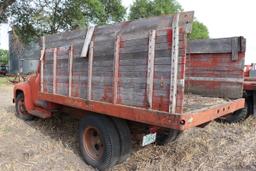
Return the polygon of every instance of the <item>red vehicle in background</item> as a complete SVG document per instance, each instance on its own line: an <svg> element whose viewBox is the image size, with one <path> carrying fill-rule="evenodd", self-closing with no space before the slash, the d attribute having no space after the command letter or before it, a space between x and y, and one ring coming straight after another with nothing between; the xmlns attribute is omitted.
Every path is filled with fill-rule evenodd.
<svg viewBox="0 0 256 171"><path fill-rule="evenodd" d="M256 111L256 103L255 105L256 99L256 92L255 94L256 86L256 63L252 63L251 65L245 65L244 72L244 91L246 99L246 101L248 108L249 113L255 115Z"/></svg>
<svg viewBox="0 0 256 171"><path fill-rule="evenodd" d="M8 72L7 66L5 65L1 65L0 68L0 75L4 75L5 76Z"/></svg>

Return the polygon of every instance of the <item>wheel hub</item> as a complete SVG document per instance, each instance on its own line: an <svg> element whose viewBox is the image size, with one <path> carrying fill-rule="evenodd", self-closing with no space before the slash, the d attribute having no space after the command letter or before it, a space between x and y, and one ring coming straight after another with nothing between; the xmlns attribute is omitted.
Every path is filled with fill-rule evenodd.
<svg viewBox="0 0 256 171"><path fill-rule="evenodd" d="M101 137L99 130L93 127L89 127L84 130L83 139L84 148L87 153L92 159L97 160L101 158L103 154L104 148Z"/></svg>

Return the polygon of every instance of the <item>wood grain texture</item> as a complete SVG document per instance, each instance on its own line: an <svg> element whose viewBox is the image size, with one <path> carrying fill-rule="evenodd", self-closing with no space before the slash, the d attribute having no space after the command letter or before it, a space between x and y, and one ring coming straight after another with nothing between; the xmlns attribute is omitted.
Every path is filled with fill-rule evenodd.
<svg viewBox="0 0 256 171"><path fill-rule="evenodd" d="M92 87L92 70L93 58L94 54L93 56L94 47L94 43L95 42L91 41L89 53L89 57L88 68L88 88L87 86L88 90L88 95L87 99L90 100L91 100L92 96L91 92L93 91L91 91Z"/></svg>
<svg viewBox="0 0 256 171"><path fill-rule="evenodd" d="M148 52L147 73L147 99L149 106L149 108L152 108L153 88L153 84L154 72L154 68L155 50L155 44L156 34L156 30L152 30L149 35Z"/></svg>
<svg viewBox="0 0 256 171"><path fill-rule="evenodd" d="M67 33L62 33L52 36L46 36L46 45L49 49L58 47L57 63L56 67L57 71L57 81L56 85L58 94L81 98L96 101L147 108L149 107L154 110L169 111L170 95L170 89L171 67L175 62L177 73L177 87L174 107L175 111L181 111L182 107L183 88L179 83L183 79L178 73L184 71L182 67L185 64L182 55L186 55L185 38L187 23L191 22L192 13L181 13L179 22L176 23L181 27L176 29L182 34L176 35L177 41L176 47L172 48L172 30L173 16L164 16L127 22L104 26L96 26L93 38L93 47L90 47L89 58L82 58L81 53L86 34L86 30L78 30ZM54 91L53 81L54 79L54 70L49 70L45 76L44 80L46 81L47 91ZM46 52L47 56L45 66L49 68L55 65L53 52L50 50ZM73 67L71 73L69 65L71 61L69 55L65 52L64 47L69 47L72 43L73 49ZM176 61L171 61L172 51L175 51L178 55Z"/></svg>
<svg viewBox="0 0 256 171"><path fill-rule="evenodd" d="M117 36L115 44L115 50L114 63L114 67L113 71L114 69L113 82L113 104L116 104L117 103L118 89L119 73L119 66L120 54L119 56L120 50L120 36Z"/></svg>
<svg viewBox="0 0 256 171"><path fill-rule="evenodd" d="M57 66L57 48L54 48L53 61L53 94L56 94L56 80L57 74L56 70Z"/></svg>
<svg viewBox="0 0 256 171"><path fill-rule="evenodd" d="M242 97L243 93L243 85L244 75L243 71L245 52L244 53L245 40L240 37L235 38L231 38L219 39L207 40L208 43L204 45L202 44L203 47L211 48L211 50L202 50L198 51L195 49L190 51L191 53L187 55L186 76L186 91L206 96L219 97L229 98L234 99ZM192 47L198 46L199 44L195 43ZM232 45L236 49L232 51ZM194 41L189 43L194 44ZM213 45L218 44L217 47Z"/></svg>
<svg viewBox="0 0 256 171"><path fill-rule="evenodd" d="M179 48L179 14L178 14L174 16L174 17L172 25L172 53L171 58L172 66L171 64L170 85L170 92L169 99L170 97L169 112L171 113L175 113L176 111L176 106L177 88L177 78L178 66Z"/></svg>
<svg viewBox="0 0 256 171"><path fill-rule="evenodd" d="M81 57L86 57L88 52L89 47L91 42L95 27L94 26L90 26L87 31L83 46L81 54Z"/></svg>
<svg viewBox="0 0 256 171"><path fill-rule="evenodd" d="M70 98L72 95L72 83L73 69L73 47L71 44L70 50L69 65L69 85L68 94Z"/></svg>

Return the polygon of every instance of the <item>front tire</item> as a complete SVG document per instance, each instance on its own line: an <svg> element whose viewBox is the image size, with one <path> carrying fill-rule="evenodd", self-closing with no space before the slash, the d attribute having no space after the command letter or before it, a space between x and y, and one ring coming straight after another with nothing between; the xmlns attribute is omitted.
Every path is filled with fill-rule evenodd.
<svg viewBox="0 0 256 171"><path fill-rule="evenodd" d="M26 121L30 121L35 119L35 117L29 114L26 109L25 103L25 99L23 94L18 94L16 98L15 109L16 107L16 116L21 119Z"/></svg>
<svg viewBox="0 0 256 171"><path fill-rule="evenodd" d="M79 136L80 148L82 156L85 162L94 167L101 170L104 170L113 166L119 161L120 153L120 141L119 136L114 124L111 119L105 116L97 115L89 115L81 119L79 127Z"/></svg>

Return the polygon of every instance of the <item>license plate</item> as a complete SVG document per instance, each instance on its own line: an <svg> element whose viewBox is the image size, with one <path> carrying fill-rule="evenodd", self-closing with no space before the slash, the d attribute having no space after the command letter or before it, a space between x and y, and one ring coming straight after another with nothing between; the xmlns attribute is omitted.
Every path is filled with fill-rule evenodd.
<svg viewBox="0 0 256 171"><path fill-rule="evenodd" d="M144 136L143 137L142 146L145 146L150 144L156 141L156 133L152 133L154 134L148 134Z"/></svg>

